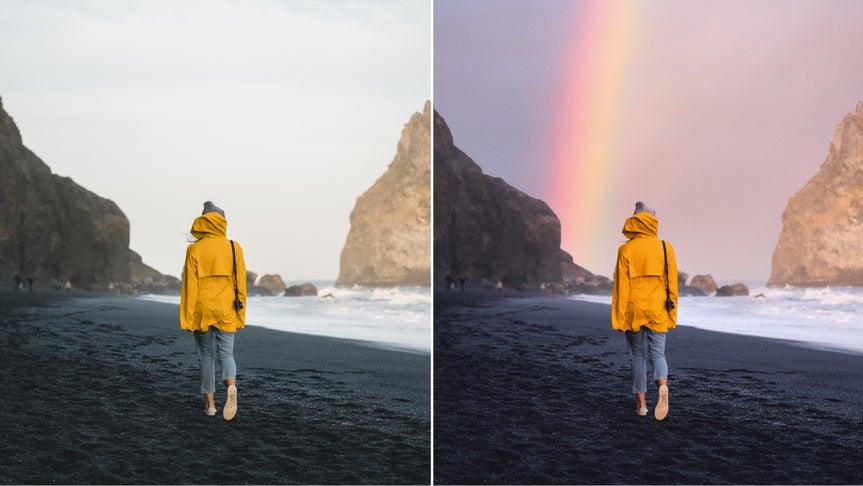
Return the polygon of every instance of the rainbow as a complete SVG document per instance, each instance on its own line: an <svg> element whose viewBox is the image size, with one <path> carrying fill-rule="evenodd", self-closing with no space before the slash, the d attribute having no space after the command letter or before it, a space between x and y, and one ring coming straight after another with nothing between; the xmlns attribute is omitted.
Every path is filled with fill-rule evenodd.
<svg viewBox="0 0 863 486"><path fill-rule="evenodd" d="M635 41L640 2L628 0L585 0L576 8L570 43L572 56L568 61L560 89L560 101L551 133L550 154L553 169L549 174L546 193L551 195L548 202L560 219L562 227L561 247L573 255L575 262L597 272L591 265L613 266L613 262L601 263L598 251L599 236L619 232L621 220L610 215L609 202L619 160L621 115L627 101L627 83Z"/></svg>

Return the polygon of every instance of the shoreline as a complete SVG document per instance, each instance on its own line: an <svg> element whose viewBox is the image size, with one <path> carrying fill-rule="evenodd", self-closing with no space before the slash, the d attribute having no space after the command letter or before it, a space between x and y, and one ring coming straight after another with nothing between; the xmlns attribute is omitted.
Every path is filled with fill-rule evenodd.
<svg viewBox="0 0 863 486"><path fill-rule="evenodd" d="M780 337L768 332L757 333L749 329L741 330L718 329L716 326L684 323L679 320L677 329L686 328L697 329L708 332L765 339L813 350L863 356L863 349L860 345L850 346L827 340L818 341L808 340L804 337L796 338ZM610 310L610 302L611 296L583 294L556 294L540 291L529 291L509 290L505 289L501 292L473 287L468 287L465 291L476 298L491 301L499 299L555 298L604 306ZM444 286L435 287L435 292L440 291L442 296L448 296L458 302L458 289L447 292ZM688 299L713 299L717 297L710 296L681 296L681 304L686 305ZM863 290L863 287L820 287L819 289L859 289ZM717 302L721 303L730 302L737 297L719 297ZM726 316L725 320L734 320L732 316ZM772 315L766 315L763 319L770 319ZM749 296L750 301L756 297ZM690 316L680 316L686 319ZM795 289L804 291L807 289ZM609 302L603 302L606 298Z"/></svg>
<svg viewBox="0 0 863 486"><path fill-rule="evenodd" d="M630 388L628 353L621 337L608 326L608 305L543 296L510 299L502 293L466 289L465 294L444 293L435 295L434 417L435 482L439 484L470 483L530 484L685 483L793 484L862 483L863 475L858 466L863 460L863 415L858 404L863 388L859 375L863 356L811 349L771 339L715 332L682 326L670 331L667 347L669 369L670 409L668 418L660 423L651 416L656 399L656 387L648 388L649 417L637 417Z"/></svg>
<svg viewBox="0 0 863 486"><path fill-rule="evenodd" d="M345 310L369 313L368 310L354 308L355 301L353 296L346 299L334 301L312 296L294 297L268 296L249 296L246 326L267 329L297 335L305 335L331 338L379 349L431 356L431 328L418 332L414 329L406 329L413 334L400 334L394 330L391 336L385 323L398 325L402 323L382 320L381 315L365 315L364 319L358 314L351 314L351 322L346 325L344 321ZM138 300L149 302L155 302L179 306L179 296L166 296L149 294L131 296ZM373 306L386 300L362 300L363 306ZM431 322L431 311L426 311L428 319L421 322ZM332 312L334 304L340 312ZM317 327L309 322L323 325ZM429 305L431 297L429 290Z"/></svg>
<svg viewBox="0 0 863 486"><path fill-rule="evenodd" d="M335 338L289 333L253 326L238 331L235 350L238 368L239 412L231 423L221 419L225 390L220 386L216 390L217 417L203 414L194 346L189 335L177 328L176 306L120 296L47 291L25 294L0 287L0 304L4 333L0 333L0 362L13 379L6 384L0 402L7 418L0 447L5 459L0 478L2 483L256 483L261 484L312 483L317 484L430 483L430 356L380 349Z"/></svg>

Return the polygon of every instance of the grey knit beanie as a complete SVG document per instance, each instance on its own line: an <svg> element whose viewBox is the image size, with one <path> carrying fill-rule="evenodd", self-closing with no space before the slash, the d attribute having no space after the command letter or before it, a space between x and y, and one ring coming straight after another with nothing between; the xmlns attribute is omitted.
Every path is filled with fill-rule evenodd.
<svg viewBox="0 0 863 486"><path fill-rule="evenodd" d="M225 214L223 210L215 205L212 201L206 201L204 204L204 209L202 215L206 214L210 212L214 212L219 213L223 217L225 217Z"/></svg>
<svg viewBox="0 0 863 486"><path fill-rule="evenodd" d="M646 206L646 204L642 201L638 201L635 205L635 210L633 214L634 215L639 214L637 213L645 212L649 213L655 216L656 215L655 211Z"/></svg>

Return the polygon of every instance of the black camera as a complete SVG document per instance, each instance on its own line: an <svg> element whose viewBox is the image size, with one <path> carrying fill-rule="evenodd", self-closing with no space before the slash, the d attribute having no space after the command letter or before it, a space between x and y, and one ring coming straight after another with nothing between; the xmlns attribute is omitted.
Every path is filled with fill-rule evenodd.
<svg viewBox="0 0 863 486"><path fill-rule="evenodd" d="M241 300L237 299L236 298L233 304L236 311L243 309L243 304Z"/></svg>
<svg viewBox="0 0 863 486"><path fill-rule="evenodd" d="M675 307L674 301L669 298L669 299L666 300L665 304L666 310L670 311L674 309Z"/></svg>

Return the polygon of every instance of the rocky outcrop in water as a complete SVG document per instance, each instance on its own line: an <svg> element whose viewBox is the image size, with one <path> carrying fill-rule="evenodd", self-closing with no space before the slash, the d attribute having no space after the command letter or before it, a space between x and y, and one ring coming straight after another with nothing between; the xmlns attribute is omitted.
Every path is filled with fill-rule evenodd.
<svg viewBox="0 0 863 486"><path fill-rule="evenodd" d="M431 217L430 149L430 103L426 102L423 114L415 113L402 131L395 157L386 171L371 188L358 198L350 217L351 227L340 258L340 271L336 286L355 285L377 287L383 286L430 285L430 252L429 229Z"/></svg>
<svg viewBox="0 0 863 486"><path fill-rule="evenodd" d="M286 290L287 286L278 274L266 274L261 277L257 286L268 291L273 295L280 295Z"/></svg>
<svg viewBox="0 0 863 486"><path fill-rule="evenodd" d="M717 291L718 287L717 283L715 281L711 275L695 275L689 285L689 286L699 290L706 294L710 294Z"/></svg>
<svg viewBox="0 0 863 486"><path fill-rule="evenodd" d="M447 276L464 277L470 282L501 282L505 288L551 288L575 292L584 291L593 293L611 291L609 279L596 276L574 263L571 256L560 248L560 221L547 204L516 189L501 179L484 174L479 166L454 144L453 137L443 118L435 111L434 118L435 161L434 166L434 269L436 281L444 281Z"/></svg>
<svg viewBox="0 0 863 486"><path fill-rule="evenodd" d="M289 297L308 296L318 296L318 289L311 282L307 282L300 285L293 285L287 288L283 296Z"/></svg>
<svg viewBox="0 0 863 486"><path fill-rule="evenodd" d="M782 217L783 227L773 254L771 276L767 285L776 286L787 285L804 286L863 285L863 102L857 104L855 113L847 114L835 130L827 158L815 176L804 185L789 201Z"/></svg>
<svg viewBox="0 0 863 486"><path fill-rule="evenodd" d="M680 270L678 270L678 288L682 288L685 287L687 282L689 278L689 274Z"/></svg>
<svg viewBox="0 0 863 486"><path fill-rule="evenodd" d="M252 271L247 270L246 273L246 283L247 289L250 289L254 287L256 282L258 278L258 274Z"/></svg>
<svg viewBox="0 0 863 486"><path fill-rule="evenodd" d="M246 275L246 283L247 295L252 296L271 296L278 294L266 288L256 285L258 278L258 274L255 272L247 270Z"/></svg>
<svg viewBox="0 0 863 486"><path fill-rule="evenodd" d="M11 280L15 274L35 278L37 282L47 282L53 279L62 282L69 280L76 287L96 286L106 288L110 283L131 283L131 267L141 260L129 250L129 221L116 204L93 193L76 184L72 179L55 175L43 161L23 145L20 133L12 118L6 113L0 100L0 278ZM136 267L138 271L146 271L141 267Z"/></svg>
<svg viewBox="0 0 863 486"><path fill-rule="evenodd" d="M730 296L749 296L749 289L745 284L741 283L737 283L729 286L723 286L717 289L716 294L717 297Z"/></svg>
<svg viewBox="0 0 863 486"><path fill-rule="evenodd" d="M704 291L691 285L687 285L689 278L689 274L678 269L678 292L680 296L702 296L707 294ZM693 278L693 282L695 282L697 278Z"/></svg>

